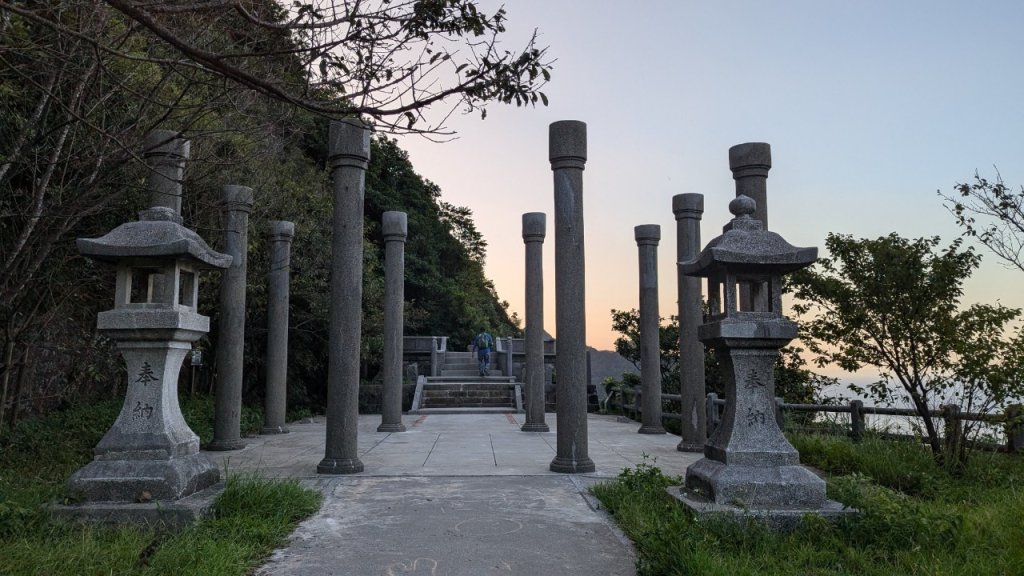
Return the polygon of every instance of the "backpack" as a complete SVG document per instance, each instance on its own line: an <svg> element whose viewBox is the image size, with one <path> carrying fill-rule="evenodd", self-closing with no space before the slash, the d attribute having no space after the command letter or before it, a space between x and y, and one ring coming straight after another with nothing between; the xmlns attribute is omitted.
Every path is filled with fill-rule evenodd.
<svg viewBox="0 0 1024 576"><path fill-rule="evenodd" d="M484 332L479 334L476 338L476 345L477 349L490 349L492 346L492 341L491 337L488 333Z"/></svg>

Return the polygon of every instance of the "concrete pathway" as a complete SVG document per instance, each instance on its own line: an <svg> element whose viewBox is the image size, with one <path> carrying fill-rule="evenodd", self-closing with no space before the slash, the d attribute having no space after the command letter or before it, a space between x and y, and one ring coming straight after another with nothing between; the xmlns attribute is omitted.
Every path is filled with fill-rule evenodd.
<svg viewBox="0 0 1024 576"><path fill-rule="evenodd" d="M560 576L576 574L635 575L632 546L590 496L587 488L647 459L668 474L681 474L700 455L678 452L676 435L637 435L638 423L618 421L616 417L589 416L589 450L598 470L590 475L565 475L547 470L556 450L555 416L547 414L552 433L521 433L522 415L510 414L404 416L407 433L376 433L381 416L360 416L359 450L366 472L347 476L316 475L316 465L324 455L324 420L290 424L291 433L247 439L245 449L233 452L209 452L208 456L229 472L255 472L265 476L298 478L325 494L324 506L317 515L299 525L288 547L278 551L257 573L262 576L476 576L497 575Z"/></svg>

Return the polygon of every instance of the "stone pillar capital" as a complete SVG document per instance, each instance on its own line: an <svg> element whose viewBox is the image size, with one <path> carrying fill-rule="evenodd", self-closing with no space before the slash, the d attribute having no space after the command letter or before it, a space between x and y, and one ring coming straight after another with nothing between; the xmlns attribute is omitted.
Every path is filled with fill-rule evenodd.
<svg viewBox="0 0 1024 576"><path fill-rule="evenodd" d="M522 235L524 242L543 242L546 236L546 213L534 212L532 213L524 213L522 216Z"/></svg>
<svg viewBox="0 0 1024 576"><path fill-rule="evenodd" d="M704 210L704 195L695 193L676 194L672 198L672 209L676 220L687 219L691 219L700 220Z"/></svg>
<svg viewBox="0 0 1024 576"><path fill-rule="evenodd" d="M238 185L225 185L223 189L221 207L221 212L243 212L250 213L253 205L253 190L249 187Z"/></svg>
<svg viewBox="0 0 1024 576"><path fill-rule="evenodd" d="M736 196L746 195L756 202L756 210L753 214L753 218L761 221L766 228L768 224L767 215L767 198L766 181L771 165L771 154L770 145L766 143L745 143L734 146L729 149L729 163L735 182Z"/></svg>
<svg viewBox="0 0 1024 576"><path fill-rule="evenodd" d="M408 233L407 224L407 213L399 211L385 211L382 216L382 231L385 242L394 241L405 242Z"/></svg>
<svg viewBox="0 0 1024 576"><path fill-rule="evenodd" d="M573 168L584 169L587 158L587 132L586 125L583 121L565 120L552 123L549 128L549 158L552 170L563 168Z"/></svg>
<svg viewBox="0 0 1024 576"><path fill-rule="evenodd" d="M755 142L736 145L729 149L729 163L734 179L738 179L749 176L757 176L766 177L772 165L770 144Z"/></svg>
<svg viewBox="0 0 1024 576"><path fill-rule="evenodd" d="M635 239L639 246L648 245L657 246L660 240L661 235L660 230L660 225L652 224L645 225L639 225L634 227Z"/></svg>
<svg viewBox="0 0 1024 576"><path fill-rule="evenodd" d="M143 157L153 163L159 163L164 158L163 162L170 163L188 159L190 154L190 142L182 136L179 132L171 130L158 130L151 130L144 138L143 151Z"/></svg>
<svg viewBox="0 0 1024 576"><path fill-rule="evenodd" d="M351 166L365 170L368 166L370 155L370 130L366 122L359 118L351 118L343 120L331 122L329 132L329 162L332 170L345 166Z"/></svg>
<svg viewBox="0 0 1024 576"><path fill-rule="evenodd" d="M291 242L294 237L295 226L293 222L273 220L268 222L269 226L267 236L270 242Z"/></svg>

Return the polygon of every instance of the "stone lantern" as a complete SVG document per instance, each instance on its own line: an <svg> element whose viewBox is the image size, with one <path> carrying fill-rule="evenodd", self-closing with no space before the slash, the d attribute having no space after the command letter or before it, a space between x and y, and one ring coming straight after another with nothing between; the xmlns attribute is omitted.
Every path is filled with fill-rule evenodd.
<svg viewBox="0 0 1024 576"><path fill-rule="evenodd" d="M723 420L704 446L704 458L688 467L681 500L697 512L746 514L768 519L768 523L776 526L799 520L801 514L814 513L830 516L841 509L841 505L826 500L826 482L799 464L799 453L785 438L774 417L774 387L773 368L781 348L797 336L797 324L782 315L782 276L810 265L817 259L817 248L795 248L777 234L764 229L763 222L752 217L756 207L753 199L741 194L728 205L735 217L722 235L712 240L694 260L678 263L682 274L706 278L710 314L698 329L698 338L715 349L721 368L728 400ZM748 289L752 298L744 299L750 309L744 309L738 294Z"/></svg>
<svg viewBox="0 0 1024 576"><path fill-rule="evenodd" d="M78 250L85 256L117 266L114 309L98 313L97 329L114 342L126 361L128 378L125 402L117 420L95 448L95 459L72 475L67 484L72 494L88 502L123 503L178 500L218 482L218 470L199 450L199 439L182 418L177 393L179 370L193 343L209 330L209 318L197 313L198 275L201 269L223 269L230 265L232 257L212 250L196 233L180 225L180 177L189 144L172 132L156 131L147 138L147 158L154 167L150 180L153 207L140 213L140 220L123 224L99 239L77 239Z"/></svg>

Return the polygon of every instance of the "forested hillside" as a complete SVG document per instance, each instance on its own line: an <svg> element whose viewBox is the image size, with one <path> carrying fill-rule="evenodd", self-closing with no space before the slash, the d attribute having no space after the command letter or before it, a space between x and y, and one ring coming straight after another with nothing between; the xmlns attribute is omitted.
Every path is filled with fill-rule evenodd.
<svg viewBox="0 0 1024 576"><path fill-rule="evenodd" d="M126 2L99 4L67 0L31 5L2 3L0 56L0 282L0 426L67 401L96 396L119 397L124 385L123 366L107 340L94 332L96 313L113 307L113 269L79 257L73 239L100 236L146 207L145 166L140 156L143 135L155 128L179 130L193 143L184 182L183 223L195 229L216 249L223 245L218 206L223 184L241 184L255 189L255 204L250 220L248 309L245 376L247 401L255 401L261 389L265 327L266 221L294 220L297 231L293 251L290 393L292 402L318 402L326 379L331 196L325 164L328 118L284 98L246 86L214 66L192 60L194 53L158 33ZM482 270L486 244L473 226L471 210L444 203L438 187L417 175L404 152L387 136L375 136L367 180L363 353L365 378L374 378L381 344L382 256L379 221L385 209L409 212L407 256L407 334L442 334L465 340L481 322L503 332L512 329L506 312ZM371 113L349 103L343 83L313 82L308 41L300 34L268 25L257 33L233 11L194 13L174 9L152 17L179 40L219 56L236 68L303 93L306 105L319 101L335 110ZM213 317L213 332L199 345L211 359L216 341L218 274L203 276L200 311ZM423 24L409 33L410 42L428 38L461 16L418 13L401 22ZM249 15L267 23L288 17L274 2L255 2ZM496 92L475 95L479 102L506 97ZM353 37L351 50L372 37ZM353 13L348 25L357 26L361 15ZM395 122L376 117L381 127ZM524 64L538 66L536 54Z"/></svg>

